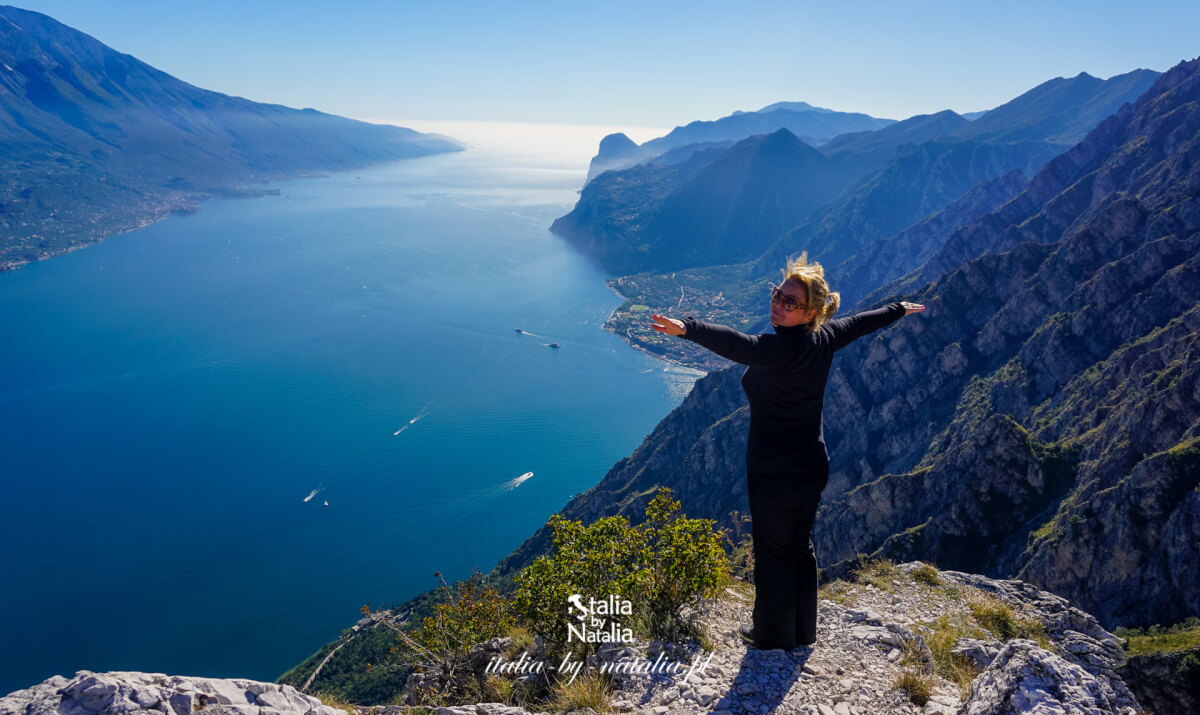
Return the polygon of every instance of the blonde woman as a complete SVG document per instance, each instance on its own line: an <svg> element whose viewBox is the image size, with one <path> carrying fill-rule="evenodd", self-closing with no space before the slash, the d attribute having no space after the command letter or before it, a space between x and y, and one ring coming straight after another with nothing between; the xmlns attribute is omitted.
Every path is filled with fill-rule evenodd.
<svg viewBox="0 0 1200 715"><path fill-rule="evenodd" d="M759 649L806 647L816 642L817 566L810 534L822 491L828 479L828 457L822 433L822 407L827 378L835 352L864 335L888 326L906 315L925 310L923 305L901 302L834 320L841 296L830 291L819 263L808 263L806 254L787 263L782 284L772 288L769 310L774 333L751 336L689 317L680 320L652 314L653 330L693 341L721 356L748 366L741 381L750 405L750 423L746 459L749 502L751 510L756 592L752 626L740 626L741 639Z"/></svg>

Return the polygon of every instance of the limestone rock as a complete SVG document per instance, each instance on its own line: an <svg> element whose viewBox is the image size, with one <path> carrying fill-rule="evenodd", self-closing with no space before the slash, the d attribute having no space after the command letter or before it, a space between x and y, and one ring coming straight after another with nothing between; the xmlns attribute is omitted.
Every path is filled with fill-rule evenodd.
<svg viewBox="0 0 1200 715"><path fill-rule="evenodd" d="M157 715L190 715L199 711L240 715L345 715L344 711L323 705L317 698L302 694L290 686L247 680L170 676L155 673L123 672L95 673L83 670L70 679L57 675L28 689L16 691L0 699L0 715L133 715L143 713Z"/></svg>
<svg viewBox="0 0 1200 715"><path fill-rule="evenodd" d="M992 663L973 683L972 694L962 711L967 715L1001 715L1025 713L1060 713L1072 715L1135 715L1138 705L1121 681L1094 675L1027 640L1016 639L1009 642Z"/></svg>

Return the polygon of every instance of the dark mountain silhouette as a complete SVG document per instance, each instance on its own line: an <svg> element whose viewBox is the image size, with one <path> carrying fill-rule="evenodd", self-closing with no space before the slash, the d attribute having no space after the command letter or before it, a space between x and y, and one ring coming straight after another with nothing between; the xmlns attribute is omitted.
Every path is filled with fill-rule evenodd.
<svg viewBox="0 0 1200 715"><path fill-rule="evenodd" d="M10 181L0 187L0 266L39 258L141 225L174 209L188 207L194 199L240 191L266 180L316 171L351 168L374 162L424 155L461 148L452 140L397 127L372 125L318 112L257 103L194 87L39 13L0 6L0 99L0 164Z"/></svg>

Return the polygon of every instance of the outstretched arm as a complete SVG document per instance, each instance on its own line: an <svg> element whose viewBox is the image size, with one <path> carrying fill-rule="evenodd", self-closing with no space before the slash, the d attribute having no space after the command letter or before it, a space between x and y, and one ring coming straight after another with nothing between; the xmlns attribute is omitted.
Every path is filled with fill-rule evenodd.
<svg viewBox="0 0 1200 715"><path fill-rule="evenodd" d="M833 337L833 348L839 350L858 338L887 326L905 316L925 309L924 305L906 302L896 302L881 308L830 321L828 327Z"/></svg>
<svg viewBox="0 0 1200 715"><path fill-rule="evenodd" d="M651 327L656 331L690 340L723 357L745 365L781 365L793 354L774 334L750 336L724 326L706 323L690 317L678 320L655 314L651 316L654 323Z"/></svg>

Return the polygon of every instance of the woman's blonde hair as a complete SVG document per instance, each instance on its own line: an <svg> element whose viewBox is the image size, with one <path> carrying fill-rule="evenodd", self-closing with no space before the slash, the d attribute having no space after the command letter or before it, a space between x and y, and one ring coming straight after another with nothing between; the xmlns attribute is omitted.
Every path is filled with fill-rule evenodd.
<svg viewBox="0 0 1200 715"><path fill-rule="evenodd" d="M784 271L784 282L790 280L802 283L806 289L808 306L817 312L810 324L811 330L816 330L833 316L840 304L840 293L831 292L825 279L823 267L818 263L808 263L807 252L802 252L798 258L789 260Z"/></svg>

